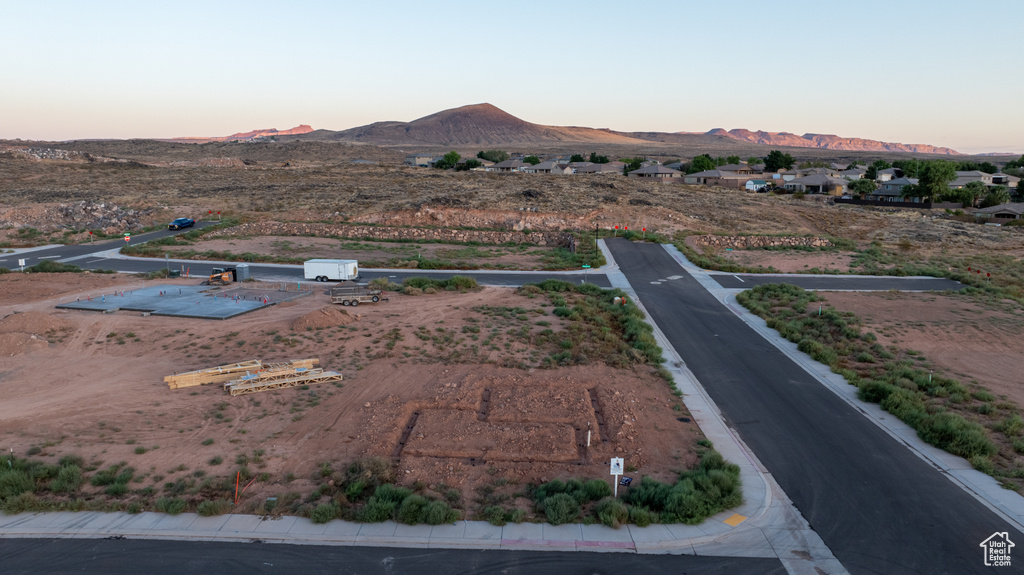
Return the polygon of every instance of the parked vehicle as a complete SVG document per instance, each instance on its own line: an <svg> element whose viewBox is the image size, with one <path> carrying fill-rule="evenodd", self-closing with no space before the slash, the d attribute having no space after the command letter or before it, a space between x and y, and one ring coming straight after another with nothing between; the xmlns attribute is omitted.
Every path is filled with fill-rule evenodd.
<svg viewBox="0 0 1024 575"><path fill-rule="evenodd" d="M330 292L331 302L347 306L356 306L360 303L364 303L368 302L375 303L383 299L387 302L387 298L383 296L383 291L379 289L372 289L365 285L354 284L356 285L344 285L331 288Z"/></svg>
<svg viewBox="0 0 1024 575"><path fill-rule="evenodd" d="M320 282L354 280L358 278L358 265L357 260L325 259L312 259L304 262L304 277L308 280L314 280Z"/></svg>
<svg viewBox="0 0 1024 575"><path fill-rule="evenodd" d="M167 226L169 230L178 230L194 226L195 220L188 218L177 218Z"/></svg>

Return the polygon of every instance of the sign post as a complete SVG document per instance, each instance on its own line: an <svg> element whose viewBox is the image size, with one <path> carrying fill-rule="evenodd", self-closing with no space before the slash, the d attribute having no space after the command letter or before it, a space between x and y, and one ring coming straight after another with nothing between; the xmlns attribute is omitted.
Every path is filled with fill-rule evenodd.
<svg viewBox="0 0 1024 575"><path fill-rule="evenodd" d="M583 283L587 283L587 272L591 267L591 266L587 264L583 264L582 267L584 271L584 279Z"/></svg>
<svg viewBox="0 0 1024 575"><path fill-rule="evenodd" d="M617 497L617 488L619 481L619 477L623 474L624 462L623 458L611 458L610 469L611 473L614 477L614 497Z"/></svg>
<svg viewBox="0 0 1024 575"><path fill-rule="evenodd" d="M130 234L129 232L125 232L124 235L124 241L127 242L125 243L130 242Z"/></svg>
<svg viewBox="0 0 1024 575"><path fill-rule="evenodd" d="M24 268L26 263L26 260L24 259L19 259L18 261L21 269L22 270L19 271L24 272Z"/></svg>

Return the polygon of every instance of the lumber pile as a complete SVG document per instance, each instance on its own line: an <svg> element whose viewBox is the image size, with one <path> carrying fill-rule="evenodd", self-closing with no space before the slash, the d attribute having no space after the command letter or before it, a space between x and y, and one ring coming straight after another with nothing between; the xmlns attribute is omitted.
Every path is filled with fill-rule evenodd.
<svg viewBox="0 0 1024 575"><path fill-rule="evenodd" d="M342 380L342 374L334 371L326 371L320 368L295 367L261 371L244 375L234 380L225 383L224 387L233 396L291 387L329 382Z"/></svg>
<svg viewBox="0 0 1024 575"><path fill-rule="evenodd" d="M293 373L298 369L310 369L319 363L319 359L311 359L293 360L286 363L266 364L256 359L239 363L198 370L164 377L164 381L168 384L170 389L175 389L215 383L223 383L238 379L247 374L262 372L276 372L289 370Z"/></svg>

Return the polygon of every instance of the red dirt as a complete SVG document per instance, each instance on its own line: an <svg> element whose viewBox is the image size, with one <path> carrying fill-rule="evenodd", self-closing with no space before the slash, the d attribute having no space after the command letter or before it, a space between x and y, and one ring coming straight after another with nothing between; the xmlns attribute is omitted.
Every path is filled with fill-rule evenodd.
<svg viewBox="0 0 1024 575"><path fill-rule="evenodd" d="M439 339L437 343L414 336L416 332L469 337L461 328L501 320L470 310L476 306L537 306L539 302L500 288L414 297L391 294L391 302L361 306L354 316L329 304L325 291L224 321L148 316L135 313L53 312L57 301L98 289L138 287L138 279L76 274L11 275L0 277L3 303L23 311L0 323L6 329L45 331L51 342L17 343L20 355L0 357L0 448L22 454L35 445L48 460L72 453L108 465L124 460L145 477L139 488L202 472L210 476L234 474L234 458L265 448L265 455L248 463L256 473L271 473L270 483L257 483L245 494L253 500L287 491L312 491L312 474L321 462L331 462L337 469L363 454L395 458L402 483L445 483L469 493L475 487L502 477L523 482L575 476L607 478L607 458L621 456L641 474L667 479L694 462L699 429L673 407L677 401L649 366L618 370L599 363L576 367L526 370L497 366L504 356L527 358L530 350L503 345L457 363L442 363L452 350L466 350L471 341ZM343 371L345 382L232 397L216 385L169 390L162 376L256 358L271 362L318 357L322 368ZM413 413L420 413L404 447L399 441ZM0 335L0 347L7 338L33 339L25 330ZM556 333L565 321L547 315ZM388 333L402 333L388 349ZM591 430L592 448L584 447L587 429ZM299 478L289 483L283 479L289 472ZM197 283L194 278L168 282ZM23 322L32 317L39 327ZM217 455L224 463L209 463Z"/></svg>
<svg viewBox="0 0 1024 575"><path fill-rule="evenodd" d="M1024 386L1020 379L1020 351L1018 343L1024 334L1024 310L1008 305L1009 311L988 308L961 298L928 294L862 293L823 293L829 303L840 310L853 312L863 320L867 329L875 333L881 344L919 351L938 368L967 381L975 380L990 391L1005 398L1019 406L1024 406Z"/></svg>

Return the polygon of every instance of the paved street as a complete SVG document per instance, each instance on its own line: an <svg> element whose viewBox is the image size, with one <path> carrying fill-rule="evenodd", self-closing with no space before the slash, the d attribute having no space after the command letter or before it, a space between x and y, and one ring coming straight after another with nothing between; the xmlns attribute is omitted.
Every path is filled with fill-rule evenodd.
<svg viewBox="0 0 1024 575"><path fill-rule="evenodd" d="M892 289L904 291L938 291L963 289L963 284L946 278L896 277L846 276L842 275L824 276L815 276L796 274L779 274L767 275L714 273L710 277L725 288L749 289L754 286L773 283L789 283L808 290L865 290L882 291Z"/></svg>
<svg viewBox="0 0 1024 575"><path fill-rule="evenodd" d="M606 244L648 311L721 410L726 419L772 474L816 532L851 573L968 573L982 570L979 543L997 531L1009 531L1013 541L1022 535L827 389L719 303L659 245L610 240Z"/></svg>
<svg viewBox="0 0 1024 575"><path fill-rule="evenodd" d="M574 575L650 575L696 573L730 575L772 575L786 572L777 558L703 557L687 555L641 555L621 553L574 553L556 552L363 547L140 540L26 539L0 539L0 561L4 575L34 575L40 573L89 573L107 575L133 575L143 573L157 575L241 573L360 574L412 575L431 574Z"/></svg>

